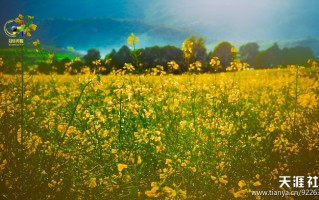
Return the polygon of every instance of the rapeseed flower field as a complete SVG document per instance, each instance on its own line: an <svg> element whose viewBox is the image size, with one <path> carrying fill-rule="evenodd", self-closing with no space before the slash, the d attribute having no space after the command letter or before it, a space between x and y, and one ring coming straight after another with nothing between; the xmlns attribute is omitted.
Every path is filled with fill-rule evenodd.
<svg viewBox="0 0 319 200"><path fill-rule="evenodd" d="M213 74L153 75L125 75L121 73L98 77L94 74L78 75L48 75L24 76L24 112L21 116L21 81L19 76L1 74L0 85L0 186L2 195L8 199L150 199L231 199L238 198L259 199L263 197L251 195L249 191L279 189L279 176L315 176L319 174L318 152L319 154L319 86L317 65L310 69L294 66L283 69L238 71ZM170 62L171 69L177 68L176 63ZM23 131L21 125L22 117L24 124ZM199 66L194 63L194 71Z"/></svg>

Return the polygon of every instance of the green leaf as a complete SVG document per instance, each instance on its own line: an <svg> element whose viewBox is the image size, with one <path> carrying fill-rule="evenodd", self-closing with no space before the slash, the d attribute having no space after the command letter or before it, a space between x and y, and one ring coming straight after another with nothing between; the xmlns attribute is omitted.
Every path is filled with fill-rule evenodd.
<svg viewBox="0 0 319 200"><path fill-rule="evenodd" d="M97 74L96 77L99 82L101 82L101 78L99 74Z"/></svg>

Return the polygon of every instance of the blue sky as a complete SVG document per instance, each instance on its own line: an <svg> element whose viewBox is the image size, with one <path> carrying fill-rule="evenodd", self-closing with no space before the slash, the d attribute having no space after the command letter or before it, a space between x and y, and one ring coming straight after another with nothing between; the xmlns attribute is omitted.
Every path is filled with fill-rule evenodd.
<svg viewBox="0 0 319 200"><path fill-rule="evenodd" d="M2 24L8 18L16 17L18 13L34 15L37 20L49 18L59 18L82 19L97 17L98 18L137 19L155 25L163 25L181 29L185 29L193 31L204 36L210 36L218 40L241 41L272 40L299 39L308 36L319 37L319 13L317 8L319 7L319 1L315 0L206 0L140 0L120 0L112 1L108 0L104 1L92 0L53 0L49 1L43 0L30 0L26 1L18 0L14 1L10 0L3 0L0 15Z"/></svg>

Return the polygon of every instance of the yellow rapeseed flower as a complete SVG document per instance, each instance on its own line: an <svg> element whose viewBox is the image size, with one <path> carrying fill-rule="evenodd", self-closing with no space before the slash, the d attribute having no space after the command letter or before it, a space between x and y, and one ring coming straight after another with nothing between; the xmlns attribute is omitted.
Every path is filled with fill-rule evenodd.
<svg viewBox="0 0 319 200"><path fill-rule="evenodd" d="M224 175L219 178L219 182L220 182L226 185L228 182L226 179L227 177L227 175Z"/></svg>
<svg viewBox="0 0 319 200"><path fill-rule="evenodd" d="M17 140L20 144L21 142L22 136L21 132L21 128L20 128L17 133Z"/></svg>
<svg viewBox="0 0 319 200"><path fill-rule="evenodd" d="M194 172L196 172L196 167L191 167L191 170Z"/></svg>
<svg viewBox="0 0 319 200"><path fill-rule="evenodd" d="M238 185L240 188L241 189L246 186L246 184L244 180L240 180L238 183Z"/></svg>
<svg viewBox="0 0 319 200"><path fill-rule="evenodd" d="M64 126L65 128L64 124L59 124L58 126L58 130L59 132L63 132L64 130Z"/></svg>
<svg viewBox="0 0 319 200"><path fill-rule="evenodd" d="M172 198L176 196L176 191L169 187L165 186L163 189L163 193L164 192L168 194L170 198Z"/></svg>
<svg viewBox="0 0 319 200"><path fill-rule="evenodd" d="M24 18L22 14L20 14L19 13L18 18L23 19Z"/></svg>
<svg viewBox="0 0 319 200"><path fill-rule="evenodd" d="M261 185L260 181L257 181L252 184L255 186L260 186Z"/></svg>
<svg viewBox="0 0 319 200"><path fill-rule="evenodd" d="M139 42L139 38L138 37L133 34L135 33L131 33L131 34L127 39L127 43L130 45L135 44L135 43Z"/></svg>
<svg viewBox="0 0 319 200"><path fill-rule="evenodd" d="M237 51L236 47L232 47L231 50L232 53L236 53Z"/></svg>
<svg viewBox="0 0 319 200"><path fill-rule="evenodd" d="M17 62L16 64L16 68L19 70L23 69L22 68L22 63L21 62Z"/></svg>
<svg viewBox="0 0 319 200"><path fill-rule="evenodd" d="M166 159L165 165L166 164L168 165L172 163L172 160L170 159Z"/></svg>
<svg viewBox="0 0 319 200"><path fill-rule="evenodd" d="M0 57L0 68L4 63L2 57Z"/></svg>
<svg viewBox="0 0 319 200"><path fill-rule="evenodd" d="M123 169L128 168L128 165L124 164L118 164L118 170L120 173Z"/></svg>
<svg viewBox="0 0 319 200"><path fill-rule="evenodd" d="M1 165L0 166L0 171L3 171L5 168L7 164L7 160L5 160L7 159L3 160Z"/></svg>
<svg viewBox="0 0 319 200"><path fill-rule="evenodd" d="M179 69L179 65L174 61L170 61L169 63L168 61L168 66L169 70L174 71L174 70L178 70Z"/></svg>
<svg viewBox="0 0 319 200"><path fill-rule="evenodd" d="M32 99L32 101L39 101L40 99L41 98L37 95L35 95Z"/></svg>
<svg viewBox="0 0 319 200"><path fill-rule="evenodd" d="M49 54L49 58L52 59L55 57L55 54Z"/></svg>
<svg viewBox="0 0 319 200"><path fill-rule="evenodd" d="M149 197L156 197L154 198L161 196L159 195L161 194L156 192L160 189L159 188L158 184L156 182L152 182L151 185L152 189L150 190L148 190L144 193Z"/></svg>
<svg viewBox="0 0 319 200"><path fill-rule="evenodd" d="M31 30L36 31L37 27L38 26L32 23L29 27L30 27Z"/></svg>
<svg viewBox="0 0 319 200"><path fill-rule="evenodd" d="M96 179L97 178L91 178L89 182L89 187L91 188L95 188L97 186Z"/></svg>
<svg viewBox="0 0 319 200"><path fill-rule="evenodd" d="M256 174L256 178L259 179L260 177L260 175L258 174Z"/></svg>
<svg viewBox="0 0 319 200"><path fill-rule="evenodd" d="M34 47L35 46L37 46L41 43L40 42L37 38L37 40L33 42Z"/></svg>
<svg viewBox="0 0 319 200"><path fill-rule="evenodd" d="M101 65L101 61L102 60L98 59L94 61L92 61L93 64L97 66L100 65Z"/></svg>
<svg viewBox="0 0 319 200"><path fill-rule="evenodd" d="M139 157L138 155L137 164L141 164L142 160L140 155Z"/></svg>

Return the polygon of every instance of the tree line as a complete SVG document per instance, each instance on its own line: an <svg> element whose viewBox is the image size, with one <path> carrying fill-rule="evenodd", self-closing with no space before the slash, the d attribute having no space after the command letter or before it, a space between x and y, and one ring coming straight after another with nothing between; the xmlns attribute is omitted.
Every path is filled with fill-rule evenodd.
<svg viewBox="0 0 319 200"><path fill-rule="evenodd" d="M308 59L314 58L312 48L300 46L281 49L276 43L267 49L260 51L257 43L253 42L242 45L238 50L229 42L225 41L220 43L211 51L208 52L203 38L198 38L191 36L183 42L182 48L178 48L174 46L165 46L161 47L157 46L135 49L135 44L133 49L126 45L124 45L117 51L114 49L102 59L98 49L89 49L86 54L80 59L73 60L66 58L59 60L53 57L43 62L38 63L36 71L40 73L47 74L54 72L59 74L63 74L67 71L71 74L76 74L81 72L84 68L88 68L92 71L98 67L103 68L100 74L109 74L113 71L126 69L128 62L133 66L137 73L143 73L159 66L165 71L170 71L170 62L173 61L178 67L172 73L179 74L190 70L192 63L200 63L201 72L211 72L224 71L236 60L245 63L251 68L259 69L276 67L280 65L285 66L290 64L305 65ZM218 68L212 69L211 62L214 58L218 58L220 63ZM3 66L0 70L6 73L13 73L12 67L8 66Z"/></svg>

